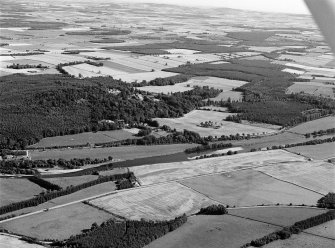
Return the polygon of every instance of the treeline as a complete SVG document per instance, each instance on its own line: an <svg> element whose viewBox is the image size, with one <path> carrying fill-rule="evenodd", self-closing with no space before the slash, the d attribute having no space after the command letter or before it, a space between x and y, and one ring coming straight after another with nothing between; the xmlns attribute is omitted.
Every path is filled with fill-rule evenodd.
<svg viewBox="0 0 335 248"><path fill-rule="evenodd" d="M219 204L217 205L213 205L203 208L201 208L197 215L221 215L228 214L228 212L226 208L223 205Z"/></svg>
<svg viewBox="0 0 335 248"><path fill-rule="evenodd" d="M143 82L136 83L132 83L133 86L135 87L154 86L159 86L174 85L178 83L182 83L187 81L193 76L188 75L180 74L177 75L164 78L157 78L152 80L148 82L145 80L141 81Z"/></svg>
<svg viewBox="0 0 335 248"><path fill-rule="evenodd" d="M330 191L327 195L319 199L317 203L317 207L322 208L335 209L335 193L331 192Z"/></svg>
<svg viewBox="0 0 335 248"><path fill-rule="evenodd" d="M128 173L118 174L107 176L102 176L95 180L74 186L67 187L66 189L57 190L45 193L42 193L39 195L30 199L21 201L20 202L12 203L8 205L0 207L0 215L15 211L22 209L39 205L43 203L62 196L66 195L71 194L78 191L95 185L111 181L121 180L124 178L128 179L134 177L134 175L132 172Z"/></svg>
<svg viewBox="0 0 335 248"><path fill-rule="evenodd" d="M119 180L116 182L116 186L118 190L126 189L131 188L135 187L134 186L134 184L133 179L121 179L123 180Z"/></svg>
<svg viewBox="0 0 335 248"><path fill-rule="evenodd" d="M12 65L7 65L7 68L16 69L21 69L34 68L45 69L49 68L48 66L44 66L41 64L36 65L24 64L20 64L16 63L18 64L13 63Z"/></svg>
<svg viewBox="0 0 335 248"><path fill-rule="evenodd" d="M36 170L38 168L48 168L61 167L67 169L76 169L88 164L97 164L112 161L113 157L109 156L108 158L101 159L97 158L93 159L89 158L74 158L69 160L65 160L61 158L57 160L53 159L43 160L4 160L0 161L0 173L7 174L39 174Z"/></svg>
<svg viewBox="0 0 335 248"><path fill-rule="evenodd" d="M230 143L214 143L212 144L208 144L191 148L186 149L184 152L188 154L191 153L198 153L210 150L217 150L227 148L231 148L232 146L232 144Z"/></svg>
<svg viewBox="0 0 335 248"><path fill-rule="evenodd" d="M195 158L196 160L209 158L218 157L224 156L226 155L230 156L231 155L235 155L239 152L238 151L234 151L231 150L227 151L227 153L218 153L210 154L206 154L199 156L198 156Z"/></svg>
<svg viewBox="0 0 335 248"><path fill-rule="evenodd" d="M54 191L55 190L59 190L63 189L59 186L43 179L39 177L33 176L34 177L29 177L28 180L38 185L43 188L47 189L48 190Z"/></svg>
<svg viewBox="0 0 335 248"><path fill-rule="evenodd" d="M286 227L281 230L267 235L259 239L254 240L249 243L242 246L241 248L244 248L252 246L255 247L260 247L272 242L280 239L282 240L290 238L292 234L298 234L307 229L324 223L335 219L335 210L331 210L327 212L295 223L292 226Z"/></svg>
<svg viewBox="0 0 335 248"><path fill-rule="evenodd" d="M310 136L314 136L313 137L317 136L321 136L325 135L334 134L335 132L335 128L330 128L332 129L321 130L315 131L311 133L306 133L305 136L306 138L310 138Z"/></svg>
<svg viewBox="0 0 335 248"><path fill-rule="evenodd" d="M172 220L164 221L148 221L144 220L136 221L128 220L121 222L117 222L112 219L102 223L99 227L95 222L90 229L85 231L81 234L70 237L68 240L55 242L51 245L59 247L76 248L101 248L105 247L126 248L141 248L155 240L175 230L187 222L187 218L185 214Z"/></svg>
<svg viewBox="0 0 335 248"><path fill-rule="evenodd" d="M56 66L56 69L61 73L66 75L70 75L69 74L65 69L64 71L63 67L68 66L76 65L80 64L84 64L84 63L99 67L103 66L103 63L101 62L96 62L88 60L84 60L86 61L76 61L64 63L61 63Z"/></svg>

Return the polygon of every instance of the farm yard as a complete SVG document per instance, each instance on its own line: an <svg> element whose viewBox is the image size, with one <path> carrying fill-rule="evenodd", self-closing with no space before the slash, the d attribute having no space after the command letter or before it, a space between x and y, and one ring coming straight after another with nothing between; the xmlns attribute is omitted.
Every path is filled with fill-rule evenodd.
<svg viewBox="0 0 335 248"><path fill-rule="evenodd" d="M73 135L69 135L52 137L44 138L37 143L30 146L30 148L42 148L62 146L62 147L89 144L106 143L114 141L129 139L134 139L138 138L133 134L129 132L125 130L102 131L94 132L87 132Z"/></svg>
<svg viewBox="0 0 335 248"><path fill-rule="evenodd" d="M295 147L289 148L285 150L287 150L294 153L303 155L304 156L315 159L322 160L330 159L335 157L335 143L323 143L325 144L320 144L311 146Z"/></svg>
<svg viewBox="0 0 335 248"><path fill-rule="evenodd" d="M235 172L209 176L205 176L183 180L181 183L210 198L218 201L225 205L241 207L239 206L252 206L264 204L289 204L291 203L296 205L299 204L313 205L322 195L318 194L288 183L283 182L259 172L252 170L244 170Z"/></svg>
<svg viewBox="0 0 335 248"><path fill-rule="evenodd" d="M94 222L99 224L113 217L112 215L82 203L78 203L44 212L36 215L28 216L23 218L0 224L2 228L7 229L15 233L19 233L28 236L43 240L46 239L58 239L60 240L68 238L72 235L78 234L84 229L89 229Z"/></svg>
<svg viewBox="0 0 335 248"><path fill-rule="evenodd" d="M125 160L129 160L139 158L172 154L183 151L188 148L196 146L196 144L174 144L172 145L143 146L135 146L113 147L104 148L78 149L58 149L41 151L35 150L30 152L32 160L55 159L62 158L68 160L74 158L85 158L90 157L91 159L98 158L106 158L111 155L114 159Z"/></svg>
<svg viewBox="0 0 335 248"><path fill-rule="evenodd" d="M167 125L179 131L183 131L185 129L199 133L202 136L207 136L211 135L220 137L222 135L236 135L238 132L241 136L242 134L249 135L257 135L272 134L278 131L273 129L256 126L247 125L223 120L230 115L234 115L234 113L225 113L221 112L209 111L205 112L201 110L194 110L180 118L154 118L162 125ZM211 127L204 127L200 126L201 122L207 122L212 121L217 128Z"/></svg>
<svg viewBox="0 0 335 248"><path fill-rule="evenodd" d="M139 220L143 218L150 220L169 220L186 213L187 215L194 214L201 208L211 205L215 203L206 197L195 192L175 182L158 185L135 189L98 198L90 201L90 204L92 204L107 211L122 217L133 220Z"/></svg>
<svg viewBox="0 0 335 248"><path fill-rule="evenodd" d="M45 190L36 184L26 179L4 178L0 178L0 206L6 205L11 203L30 198L40 193Z"/></svg>

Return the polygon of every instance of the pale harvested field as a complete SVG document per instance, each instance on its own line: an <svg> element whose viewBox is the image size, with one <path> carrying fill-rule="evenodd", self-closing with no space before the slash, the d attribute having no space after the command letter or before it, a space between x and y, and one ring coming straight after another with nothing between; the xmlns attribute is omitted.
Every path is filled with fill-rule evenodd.
<svg viewBox="0 0 335 248"><path fill-rule="evenodd" d="M60 63L65 63L77 61L83 61L88 59L82 57L71 55L65 54L49 53L45 53L47 54L25 56L28 59L30 59L54 65L56 65Z"/></svg>
<svg viewBox="0 0 335 248"><path fill-rule="evenodd" d="M210 98L210 100L215 101L228 101L229 97L231 100L232 101L242 101L243 97L243 94L241 92L233 91L228 91L224 92L221 92L218 96L214 98Z"/></svg>
<svg viewBox="0 0 335 248"><path fill-rule="evenodd" d="M33 148L41 148L46 147L63 146L84 145L88 143L92 144L101 143L105 143L120 140L130 139L134 139L138 138L129 132L122 130L114 130L112 131L87 132L73 135L68 135L52 137L44 138L37 143L28 147Z"/></svg>
<svg viewBox="0 0 335 248"><path fill-rule="evenodd" d="M306 55L308 56L291 55L287 54L283 54L279 56L280 61L281 60L288 59L292 59L294 62L305 65L313 67L324 66L328 64L332 59L319 56L314 56ZM283 62L285 62L284 60Z"/></svg>
<svg viewBox="0 0 335 248"><path fill-rule="evenodd" d="M216 61L223 59L221 55L211 54L189 54L185 55L177 54L168 54L166 55L159 55L159 57L165 58L167 63L169 67L172 67L172 62L175 62L177 64L185 64L189 61L191 63L202 63Z"/></svg>
<svg viewBox="0 0 335 248"><path fill-rule="evenodd" d="M25 235L43 240L46 239L57 239L62 240L68 238L72 235L79 234L84 229L89 229L95 221L98 225L112 217L112 215L82 203L77 203L62 208L54 209L35 215L25 217L1 224L2 227L12 232Z"/></svg>
<svg viewBox="0 0 335 248"><path fill-rule="evenodd" d="M0 178L0 205L5 205L34 197L36 195L37 195L43 191L44 191L44 189L34 183L33 183L26 179L6 178Z"/></svg>
<svg viewBox="0 0 335 248"><path fill-rule="evenodd" d="M297 93L303 93L318 96L326 97L334 99L335 97L334 92L335 86L333 85L329 85L321 83L313 82L296 82L286 90L286 94Z"/></svg>
<svg viewBox="0 0 335 248"><path fill-rule="evenodd" d="M305 56L302 56L305 62L302 64L294 63L287 63L284 65L296 68L306 70L304 71L314 72L314 74L319 74L332 77L333 76L335 76L335 69L329 68L316 67L320 65L314 66L307 66L303 64L307 64L309 63L307 62ZM313 60L317 61L314 57Z"/></svg>
<svg viewBox="0 0 335 248"><path fill-rule="evenodd" d="M245 170L241 171L211 176L206 176L184 180L181 183L205 195L226 205L233 206L251 206L263 204L290 204L306 204L311 205L316 204L317 200L322 197L322 195L303 189L294 185L277 180L254 170Z"/></svg>
<svg viewBox="0 0 335 248"><path fill-rule="evenodd" d="M195 192L175 182L165 184L152 186L141 188L137 188L130 190L92 200L89 202L92 204L113 213L128 219L137 220L143 218L151 220L165 220L172 219L185 213L188 215L198 212L200 208L216 203L206 197Z"/></svg>
<svg viewBox="0 0 335 248"><path fill-rule="evenodd" d="M333 248L335 244L335 241L333 240L328 239L304 233L301 233L297 235L293 234L289 239L283 240L278 240L264 246L262 247L265 248L317 248Z"/></svg>
<svg viewBox="0 0 335 248"><path fill-rule="evenodd" d="M174 76L179 74L176 73L160 71L153 71L155 72L149 72L139 73L125 74L112 76L116 79L121 79L121 80L129 83L134 82L140 82L144 80L149 81L150 81L157 78L162 78Z"/></svg>
<svg viewBox="0 0 335 248"><path fill-rule="evenodd" d="M288 68L284 69L281 71L293 74L301 75L305 73L305 71L292 69Z"/></svg>
<svg viewBox="0 0 335 248"><path fill-rule="evenodd" d="M98 179L98 176L96 175L86 175L82 176L70 177L65 177L49 178L43 179L57 185L65 189L67 187L73 185L73 186L84 183L90 181Z"/></svg>
<svg viewBox="0 0 335 248"><path fill-rule="evenodd" d="M268 223L285 227L285 226L289 226L296 222L318 215L327 212L327 210L315 208L297 207L287 206L282 206L278 207L257 207L247 208L233 209L229 209L229 214L252 219L258 221L266 222Z"/></svg>
<svg viewBox="0 0 335 248"><path fill-rule="evenodd" d="M234 115L234 113L226 113L211 111L194 110L180 118L154 118L162 125L167 125L179 131L183 131L185 129L199 133L202 136L206 136L213 135L211 136L232 135L236 135L238 132L241 136L244 132L245 135L249 134L254 135L260 135L264 134L275 133L276 130L266 128L247 125L242 124L233 122L225 121L223 119L230 115ZM215 123L221 127L216 129L209 127L209 128L198 126L201 122L205 122L207 121L211 121Z"/></svg>
<svg viewBox="0 0 335 248"><path fill-rule="evenodd" d="M166 51L172 54L193 54L201 51L186 49L166 49Z"/></svg>
<svg viewBox="0 0 335 248"><path fill-rule="evenodd" d="M181 92L193 90L193 88L197 86L202 87L207 86L211 88L211 87L222 90L225 92L229 92L234 88L240 87L248 82L243 81L226 79L222 78L212 77L194 77L192 78L186 82L180 83L174 85L158 86L150 86L140 87L137 89L141 90L154 93L162 93L167 94L177 92Z"/></svg>
<svg viewBox="0 0 335 248"><path fill-rule="evenodd" d="M33 244L23 241L18 238L5 235L1 234L0 237L0 247L5 248L44 248L44 246Z"/></svg>
<svg viewBox="0 0 335 248"><path fill-rule="evenodd" d="M291 152L292 152L315 159L323 160L325 159L334 158L335 156L335 143L333 142L331 143L326 143L317 145L307 146L298 147L288 148L287 150Z"/></svg>
<svg viewBox="0 0 335 248"><path fill-rule="evenodd" d="M245 169L257 166L272 166L276 164L285 163L289 164L295 162L303 162L307 160L303 157L281 150L272 150L272 151L245 153L229 156L219 157L197 160L180 162L156 164L131 167L130 170L134 172L144 186L145 185L173 180L181 180L190 177L205 175L210 173L231 172L238 169Z"/></svg>
<svg viewBox="0 0 335 248"><path fill-rule="evenodd" d="M323 130L328 129L335 128L335 116L331 116L319 119L300 124L288 130L291 132L300 133L300 134L311 133L314 131Z"/></svg>
<svg viewBox="0 0 335 248"><path fill-rule="evenodd" d="M165 155L177 153L183 151L188 148L193 147L198 145L195 144L175 144L171 145L166 145L144 146L134 146L114 147L102 148L80 149L67 149L39 151L35 150L31 152L31 156L33 160L50 159L57 159L62 158L68 160L74 158L105 158L111 156L115 159L129 160L132 159L148 157L155 156Z"/></svg>
<svg viewBox="0 0 335 248"><path fill-rule="evenodd" d="M335 240L335 220L333 220L322 224L308 229L307 232L312 234L321 235L326 237L331 238Z"/></svg>
<svg viewBox="0 0 335 248"><path fill-rule="evenodd" d="M326 194L335 190L335 168L332 164L320 161L297 161L290 163L278 163L272 166L262 167L256 168L255 170L259 171L278 179L287 181L295 184L315 191L322 194Z"/></svg>
<svg viewBox="0 0 335 248"><path fill-rule="evenodd" d="M147 245L145 248L206 248L237 248L252 240L263 236L280 229L279 227L232 216L228 215L224 215L220 216L191 216L186 223L175 231L169 233Z"/></svg>

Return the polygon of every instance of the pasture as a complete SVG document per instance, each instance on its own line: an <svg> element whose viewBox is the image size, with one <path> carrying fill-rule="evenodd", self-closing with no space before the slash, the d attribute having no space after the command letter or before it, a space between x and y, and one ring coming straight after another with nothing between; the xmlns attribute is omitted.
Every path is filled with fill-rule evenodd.
<svg viewBox="0 0 335 248"><path fill-rule="evenodd" d="M17 237L12 236L3 234L0 234L0 247L5 248L14 248L12 247L19 248L44 248L45 246L29 243L20 239Z"/></svg>
<svg viewBox="0 0 335 248"><path fill-rule="evenodd" d="M43 179L45 180L52 183L57 185L65 189L66 188L72 185L74 186L80 184L98 179L99 176L97 175L84 175L84 176L66 177L49 178Z"/></svg>
<svg viewBox="0 0 335 248"><path fill-rule="evenodd" d="M323 160L335 157L335 143L333 142L331 143L327 143L315 145L307 146L294 147L286 149L288 151L303 155L304 156L309 157L314 159Z"/></svg>
<svg viewBox="0 0 335 248"><path fill-rule="evenodd" d="M57 159L62 158L68 160L74 158L86 158L88 157L92 159L97 158L105 158L111 155L114 159L125 160L129 160L138 158L142 158L156 156L165 155L177 153L186 149L192 147L196 146L196 144L174 144L172 145L166 145L144 146L131 146L115 147L99 148L67 149L57 149L41 151L35 150L30 152L32 160L38 160Z"/></svg>
<svg viewBox="0 0 335 248"><path fill-rule="evenodd" d="M307 160L303 157L281 150L273 150L271 151L261 152L245 153L229 156L210 158L205 159L170 163L155 164L132 167L130 169L138 178L142 185L149 185L155 183L164 182L174 180L179 180L214 173L229 172L256 167L264 166L265 167L283 163L301 162L302 163Z"/></svg>
<svg viewBox="0 0 335 248"><path fill-rule="evenodd" d="M0 178L0 206L5 205L34 197L36 195L37 195L43 191L44 191L44 189L34 183L29 181L29 180L22 178L23 179L13 178Z"/></svg>
<svg viewBox="0 0 335 248"><path fill-rule="evenodd" d="M216 136L220 137L222 135L236 135L237 133L241 134L260 135L267 134L276 132L276 130L257 126L254 126L237 123L234 122L224 121L225 118L230 115L234 115L234 113L227 113L211 111L194 110L180 118L154 118L162 125L167 125L179 131L183 131L185 129L199 133L202 136ZM217 128L211 127L204 127L200 126L201 121L202 123L207 121L212 121Z"/></svg>
<svg viewBox="0 0 335 248"><path fill-rule="evenodd" d="M333 239L335 239L335 220L333 220L322 224L308 229L307 232L312 234L319 235Z"/></svg>
<svg viewBox="0 0 335 248"><path fill-rule="evenodd" d="M314 131L324 130L328 129L335 128L335 116L328 116L330 117L326 117L314 120L300 124L288 130L288 131L300 134L312 133Z"/></svg>
<svg viewBox="0 0 335 248"><path fill-rule="evenodd" d="M167 220L172 219L185 213L186 215L194 214L199 211L200 208L211 205L215 203L206 197L195 192L175 182L164 184L140 188L137 188L98 198L90 201L90 203L100 208L102 208L114 214L133 220L139 220L143 218L150 220Z"/></svg>
<svg viewBox="0 0 335 248"><path fill-rule="evenodd" d="M1 227L13 232L43 240L48 239L58 239L60 240L68 238L72 235L78 234L84 229L89 229L95 221L98 225L107 220L113 217L113 216L105 212L84 204L82 203L77 203L68 206L56 209L52 209L46 212L14 220L1 224Z"/></svg>
<svg viewBox="0 0 335 248"><path fill-rule="evenodd" d="M252 170L245 170L236 172L192 178L181 181L181 183L211 198L220 202L225 205L242 207L243 206L253 206L263 204L291 204L304 204L309 205L316 204L321 195L301 188L291 184L277 180L262 173Z"/></svg>
<svg viewBox="0 0 335 248"><path fill-rule="evenodd" d="M333 192L335 188L335 170L334 165L320 161L292 161L294 162L278 163L270 166L255 168L255 170L265 173L265 174L280 180L283 180L319 193L320 194L326 194L329 192Z"/></svg>
<svg viewBox="0 0 335 248"><path fill-rule="evenodd" d="M204 248L202 247L211 248L219 248L223 247L228 248L233 248L240 247L254 239L258 238L280 229L280 227L275 226L229 215L215 216L205 216L202 215L190 217L186 223L177 230L173 231L145 246L145 248Z"/></svg>
<svg viewBox="0 0 335 248"><path fill-rule="evenodd" d="M131 133L124 130L115 130L111 131L88 132L71 135L59 136L43 138L37 143L28 147L31 148L43 148L59 146L70 146L90 144L102 143L106 143L114 141L129 139L134 139L139 138Z"/></svg>
<svg viewBox="0 0 335 248"><path fill-rule="evenodd" d="M243 100L243 96L242 92L235 91L229 90L231 91L222 92L217 96L214 98L210 98L210 100L215 101L228 101L230 99L232 101L241 101Z"/></svg>

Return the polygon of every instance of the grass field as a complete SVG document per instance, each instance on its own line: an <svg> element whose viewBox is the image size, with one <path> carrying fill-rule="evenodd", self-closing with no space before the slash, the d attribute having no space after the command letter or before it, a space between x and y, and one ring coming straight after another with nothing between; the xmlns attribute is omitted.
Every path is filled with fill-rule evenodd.
<svg viewBox="0 0 335 248"><path fill-rule="evenodd" d="M293 234L289 239L283 240L278 240L264 246L262 247L265 248L316 248L314 247L321 248L330 248L334 247L334 240L324 238L304 233L301 233L297 235Z"/></svg>
<svg viewBox="0 0 335 248"><path fill-rule="evenodd" d="M234 113L225 113L210 111L212 112L198 110L194 110L180 118L154 118L162 125L167 125L180 131L182 131L185 129L199 133L202 136L207 136L211 135L220 137L222 135L236 135L237 133L241 134L260 135L267 134L276 132L276 130L261 127L246 125L238 123L226 121L222 120L230 115L234 115ZM211 121L215 124L216 123L220 127L216 129L209 127L208 128L199 126L201 122L205 122L207 121Z"/></svg>
<svg viewBox="0 0 335 248"><path fill-rule="evenodd" d="M26 179L8 178L0 178L0 206L23 200L28 199L42 192L44 189L34 183L33 183Z"/></svg>
<svg viewBox="0 0 335 248"><path fill-rule="evenodd" d="M327 210L314 208L298 207L285 207L281 206L279 207L257 207L247 208L233 209L229 209L229 214L236 216L248 218L258 221L266 222L268 223L285 227L291 225L296 222L327 212Z"/></svg>
<svg viewBox="0 0 335 248"><path fill-rule="evenodd" d="M210 100L217 101L228 101L229 97L231 100L232 101L242 101L243 97L243 96L242 92L232 91L225 91L227 92L222 92L217 96L214 98L210 98Z"/></svg>
<svg viewBox="0 0 335 248"><path fill-rule="evenodd" d="M312 133L313 131L324 130L328 129L335 128L335 116L328 116L330 117L326 117L303 123L294 127L288 130L291 132L300 133L298 134Z"/></svg>
<svg viewBox="0 0 335 248"><path fill-rule="evenodd" d="M101 143L105 143L119 140L132 139L138 138L131 133L124 130L114 130L112 131L108 131L90 132L80 133L80 134L60 136L44 138L37 143L28 147L33 148L39 148L59 146L64 146L83 145L88 143L92 144Z"/></svg>
<svg viewBox="0 0 335 248"><path fill-rule="evenodd" d="M223 247L228 248L237 248L252 240L263 236L280 229L279 227L274 226L228 215L221 216L194 216L189 218L185 224L176 230L154 241L144 248L205 248L219 248Z"/></svg>
<svg viewBox="0 0 335 248"><path fill-rule="evenodd" d="M215 203L206 197L199 194L175 182L158 185L135 189L118 193L92 200L90 203L118 215L128 219L139 220L143 218L151 220L165 220L172 219L185 213L186 215L197 213L201 207L209 206Z"/></svg>
<svg viewBox="0 0 335 248"><path fill-rule="evenodd" d="M334 165L320 161L297 161L290 163L278 163L272 166L262 167L256 168L255 170L259 171L278 179L287 181L298 185L315 191L322 194L326 194L329 192L333 192L335 188L335 169Z"/></svg>
<svg viewBox="0 0 335 248"><path fill-rule="evenodd" d="M327 85L322 83L312 82L296 82L286 90L287 95L288 94L297 93L303 93L316 96L320 96L334 99L335 97L334 92L335 86L333 85Z"/></svg>
<svg viewBox="0 0 335 248"><path fill-rule="evenodd" d="M98 225L112 217L112 215L82 203L77 203L62 208L54 209L35 215L25 217L1 224L2 227L12 232L34 237L42 240L47 239L58 239L60 240L68 238L72 235L78 234L84 229L89 229L95 221Z"/></svg>
<svg viewBox="0 0 335 248"><path fill-rule="evenodd" d="M4 235L5 234L1 234L0 237L0 247L5 248L40 248L44 248L44 246L33 244L23 241L16 237Z"/></svg>
<svg viewBox="0 0 335 248"><path fill-rule="evenodd" d="M289 148L287 149L288 151L303 155L314 159L318 159L322 160L326 159L333 158L335 157L335 143L325 143L323 144L316 145L310 146L306 146Z"/></svg>
<svg viewBox="0 0 335 248"><path fill-rule="evenodd" d="M113 147L103 148L81 149L68 149L39 151L35 150L30 152L32 160L55 159L62 158L68 160L74 158L106 158L111 155L114 159L129 160L139 158L172 154L177 153L191 147L198 146L195 144L174 144L172 145L166 145L144 146L135 146Z"/></svg>
<svg viewBox="0 0 335 248"><path fill-rule="evenodd" d="M192 177L211 173L230 172L239 169L245 169L257 166L265 166L265 167L277 164L285 163L290 164L294 162L299 162L303 163L307 160L300 156L281 150L274 150L272 151L245 153L229 156L212 158L197 160L180 162L156 164L131 167L130 170L134 172L143 185L150 185L148 184L163 182L171 180L181 180L188 177Z"/></svg>
<svg viewBox="0 0 335 248"><path fill-rule="evenodd" d="M306 190L294 185L277 180L254 170L245 170L236 172L210 176L204 176L181 181L181 183L211 198L230 206L251 206L263 204L290 204L306 204L310 205L315 204L322 195Z"/></svg>
<svg viewBox="0 0 335 248"><path fill-rule="evenodd" d="M307 232L312 234L321 235L325 237L331 238L335 240L335 220L333 220L322 224L308 229Z"/></svg>

